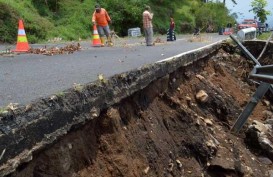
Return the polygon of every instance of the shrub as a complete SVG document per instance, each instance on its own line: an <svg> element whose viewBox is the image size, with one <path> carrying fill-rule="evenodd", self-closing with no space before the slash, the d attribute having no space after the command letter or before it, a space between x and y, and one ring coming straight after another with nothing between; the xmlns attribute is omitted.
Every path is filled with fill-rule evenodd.
<svg viewBox="0 0 273 177"><path fill-rule="evenodd" d="M198 0L187 0L183 1L177 0L127 0L125 4L123 0L100 0L96 1L86 0L28 0L21 1L17 0L0 0L0 35L0 42L15 42L17 37L18 19L21 18L24 20L25 29L29 43L35 43L44 41L55 37L59 37L65 40L74 40L90 38L92 34L91 23L92 15L94 11L94 6L97 2L109 12L113 22L109 27L120 36L126 36L129 28L139 27L142 28L142 15L145 5L150 5L154 14L153 24L155 33L165 34L169 26L169 18L173 15L176 25L176 32L181 33L192 32L194 25L203 28L210 23L215 30L219 26L229 23L234 23L234 18L228 15L228 9L221 3L203 3Z"/></svg>
<svg viewBox="0 0 273 177"><path fill-rule="evenodd" d="M15 42L17 38L18 18L19 15L16 12L16 11L6 4L2 2L0 2L0 10L1 8L0 15L0 27L1 25L0 32L0 42L11 43Z"/></svg>
<svg viewBox="0 0 273 177"><path fill-rule="evenodd" d="M188 23L189 22L185 22L180 24L180 29L179 27L180 32L185 33L192 33L193 32L193 28L192 24Z"/></svg>

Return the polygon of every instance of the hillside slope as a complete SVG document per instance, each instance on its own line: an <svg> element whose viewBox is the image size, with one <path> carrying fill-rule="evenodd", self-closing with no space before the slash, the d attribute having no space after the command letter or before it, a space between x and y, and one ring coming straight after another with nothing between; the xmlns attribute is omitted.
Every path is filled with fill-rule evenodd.
<svg viewBox="0 0 273 177"><path fill-rule="evenodd" d="M22 1L12 0L0 0L0 8L2 9L0 13L0 42L5 42L12 43L16 42L17 34L17 27L18 19L23 19L29 43L43 42L57 38L64 40L77 40L91 38L93 30L91 23L91 19L94 9L95 2L90 0L82 0L78 1L72 0L26 0ZM109 27L113 30L120 36L126 36L129 28L142 27L142 14L145 5L150 5L154 14L153 20L155 33L165 34L169 26L169 20L170 16L174 17L176 24L176 32L181 33L191 33L196 25L204 30L208 25L212 26L216 33L219 26L225 25L229 22L234 23L234 18L229 16L227 8L221 3L204 3L199 0L187 0L183 1L177 0L162 0L158 1L148 0L138 0L140 1L131 0L124 4L122 0L109 0L100 2L101 6L108 10L113 22Z"/></svg>

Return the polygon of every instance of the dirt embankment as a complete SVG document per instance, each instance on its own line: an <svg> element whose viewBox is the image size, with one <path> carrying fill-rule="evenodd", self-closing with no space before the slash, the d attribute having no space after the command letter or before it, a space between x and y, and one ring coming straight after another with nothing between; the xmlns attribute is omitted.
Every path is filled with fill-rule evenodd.
<svg viewBox="0 0 273 177"><path fill-rule="evenodd" d="M214 55L203 59L186 67L180 68L176 71L151 83L147 87L124 99L111 107L101 111L99 116L87 122L84 126L75 128L54 144L42 151L35 153L30 163L23 164L10 176L15 177L116 177L171 177L190 176L231 177L252 176L259 177L270 176L273 165L269 157L252 148L251 143L245 144L246 137L243 130L239 135L231 134L230 129L256 89L256 85L247 78L254 65L236 52L235 48L226 45ZM263 101L259 103L248 121L250 123L254 120L263 121L270 118L265 116L264 111L272 112L269 98L264 96Z"/></svg>

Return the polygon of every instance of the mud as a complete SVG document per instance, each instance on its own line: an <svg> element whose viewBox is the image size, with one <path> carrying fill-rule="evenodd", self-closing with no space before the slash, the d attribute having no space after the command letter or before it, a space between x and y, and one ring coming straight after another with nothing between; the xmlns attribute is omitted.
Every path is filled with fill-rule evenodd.
<svg viewBox="0 0 273 177"><path fill-rule="evenodd" d="M224 42L221 48L216 50L213 54L200 59L196 62L179 67L167 75L161 76L145 86L141 87L128 96L104 105L101 110L92 109L87 111L87 118L81 123L71 127L67 133L63 133L61 137L55 139L42 148L37 148L25 162L19 164L16 171L7 176L14 177L127 177L178 177L183 176L234 177L249 176L262 177L271 175L273 166L271 161L260 151L251 147L257 142L246 141L245 128L254 120L264 121L268 118L262 112L266 110L272 112L271 99L271 94L267 93L262 102L258 104L243 130L238 134L231 133L230 129L258 86L248 79L248 73L254 68L254 63L244 57L237 47ZM72 114L68 110L67 114L56 114L55 117L60 116L60 121L66 121L65 117L77 118L77 113ZM269 54L260 61L269 65L272 58ZM73 100L73 93L70 98L65 97L61 99ZM59 104L53 101L55 110ZM75 102L79 101L75 95ZM267 100L270 104L264 104ZM65 107L70 105L61 105Z"/></svg>

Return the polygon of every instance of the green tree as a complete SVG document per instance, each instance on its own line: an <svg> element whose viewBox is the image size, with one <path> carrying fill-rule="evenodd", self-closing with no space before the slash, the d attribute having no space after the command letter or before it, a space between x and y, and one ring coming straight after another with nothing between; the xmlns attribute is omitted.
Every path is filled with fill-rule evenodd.
<svg viewBox="0 0 273 177"><path fill-rule="evenodd" d="M205 0L201 0L201 2L208 3L209 2L213 2L211 1ZM230 0L235 4L237 4L236 0ZM223 0L223 4L227 3L226 2L226 0Z"/></svg>
<svg viewBox="0 0 273 177"><path fill-rule="evenodd" d="M235 19L238 19L238 14L235 12L234 12L229 16L231 16Z"/></svg>
<svg viewBox="0 0 273 177"><path fill-rule="evenodd" d="M267 5L267 1L265 0L253 0L251 3L252 9L248 11L253 11L254 15L255 13L256 15L259 19L259 22L260 20L263 24L267 19L267 15L270 15L270 11L265 10L265 8Z"/></svg>
<svg viewBox="0 0 273 177"><path fill-rule="evenodd" d="M94 9L95 3L99 3L102 7L107 9L112 19L111 30L114 30L120 36L126 36L129 28L142 27L142 15L145 5L150 5L154 14L153 24L155 33L165 34L169 26L169 16L174 17L176 28L176 32L181 33L191 33L195 25L204 29L210 24L216 31L218 26L222 26L228 23L232 23L236 17L230 15L222 0L190 0L127 0L125 4L123 0L98 0L94 1L90 0L26 0L22 1L16 0L0 0L0 42L16 42L18 23L18 19L22 17L29 42L32 43L47 41L57 37L67 40L87 39L92 37L93 28L91 24L91 20Z"/></svg>
<svg viewBox="0 0 273 177"><path fill-rule="evenodd" d="M149 1L147 0L140 0L142 1L134 0L130 0L126 1L129 3L124 3L123 4L124 0L103 0L105 1L98 2L101 6L107 10L111 18L112 22L111 26L111 30L113 30L119 34L117 35L123 36L127 35L128 30L129 28L140 27L142 26L142 13L144 9L144 5L149 3Z"/></svg>
<svg viewBox="0 0 273 177"><path fill-rule="evenodd" d="M0 2L0 35L0 42L6 42L11 43L15 41L16 39L17 34L18 20L17 21L18 16L19 16L17 12L9 6L7 4Z"/></svg>
<svg viewBox="0 0 273 177"><path fill-rule="evenodd" d="M215 30L214 31L218 29L218 27L224 27L229 23L234 24L235 22L235 20L233 16L228 16L229 12L227 8L225 7L223 3L217 2L219 3L208 3L204 4L196 10L195 14L196 20L196 25L202 29L205 29L209 26L213 28Z"/></svg>

